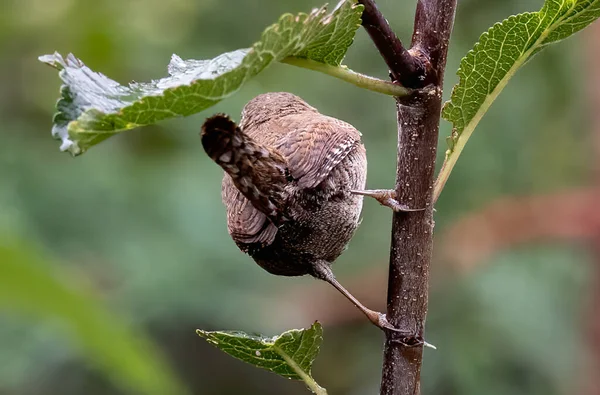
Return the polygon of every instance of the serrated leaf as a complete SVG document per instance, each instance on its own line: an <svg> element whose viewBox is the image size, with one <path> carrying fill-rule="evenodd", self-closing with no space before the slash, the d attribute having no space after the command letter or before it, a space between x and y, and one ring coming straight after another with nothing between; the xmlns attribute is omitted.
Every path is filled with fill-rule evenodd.
<svg viewBox="0 0 600 395"><path fill-rule="evenodd" d="M290 330L271 338L250 335L244 332L230 331L209 331L197 330L198 334L212 344L229 355L255 366L260 367L287 378L297 380L303 380L315 392L325 393L324 389L320 388L312 378L311 371L312 364L318 354L320 345L322 341L322 326L316 321L309 329ZM312 387L314 383L318 388Z"/></svg>
<svg viewBox="0 0 600 395"><path fill-rule="evenodd" d="M245 82L259 73L272 63L291 56L303 58L329 65L339 66L354 38L355 33L360 25L363 6L348 0L342 0L331 14L327 14L326 8L315 9L309 14L301 13L297 15L286 14L280 17L279 21L265 30L260 40L249 48L226 53L209 60L183 60L174 54L168 67L169 77L147 83L133 83L128 86L123 86L101 74L91 70L71 53L65 58L58 54L40 56L39 60L58 69L60 78L64 81L57 107L58 113L54 116L52 132L53 136L62 141L61 149L75 155L81 154L91 147L119 132L154 123L169 118L194 114L211 106L236 92Z"/></svg>
<svg viewBox="0 0 600 395"><path fill-rule="evenodd" d="M450 99L443 108L442 117L453 124L453 134L448 138L449 148L446 155L446 161L456 161L452 156L458 156L479 121L516 71L537 53L547 45L564 39L587 26L600 17L600 0L547 0L539 12L524 13L512 16L500 23L496 24L481 36L478 43L474 47L462 60L458 72L459 82L454 88Z"/></svg>
<svg viewBox="0 0 600 395"><path fill-rule="evenodd" d="M0 240L0 311L23 315L27 315L30 325L35 325L40 320L58 321L73 341L74 345L79 347L92 364L99 368L123 390L129 393L164 395L165 394L188 394L187 390L177 379L149 337L140 331L135 331L119 317L111 313L98 301L83 292L73 289L54 278L45 260L33 251L31 246L14 241L5 235L1 235Z"/></svg>

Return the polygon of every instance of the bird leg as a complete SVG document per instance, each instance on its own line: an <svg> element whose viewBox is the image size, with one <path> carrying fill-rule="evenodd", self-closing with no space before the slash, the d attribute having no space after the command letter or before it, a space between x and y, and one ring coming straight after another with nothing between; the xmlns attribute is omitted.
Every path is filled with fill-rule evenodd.
<svg viewBox="0 0 600 395"><path fill-rule="evenodd" d="M333 273L328 263L320 261L313 265L314 272L313 276L329 283L356 306L361 312L365 314L370 321L376 326L383 330L391 330L397 332L405 332L399 330L389 323L385 314L374 311L366 307L338 282Z"/></svg>
<svg viewBox="0 0 600 395"><path fill-rule="evenodd" d="M397 331L397 329L392 326L387 319L385 314L371 310L365 306L359 301L347 290L332 276L332 277L323 279L330 284L349 300L360 310L361 310L373 324L383 330L390 330Z"/></svg>
<svg viewBox="0 0 600 395"><path fill-rule="evenodd" d="M422 211L426 209L424 208L412 209L406 205L401 203L396 200L396 191L394 190L378 189L380 190L351 190L350 192L354 194L368 196L376 199L382 205L390 208L396 212L407 212Z"/></svg>
<svg viewBox="0 0 600 395"><path fill-rule="evenodd" d="M364 313L371 322L380 329L392 331L400 336L395 340L407 347L414 347L423 346L436 349L435 345L428 343L420 336L411 331L400 330L392 325L387 319L385 314L374 311L366 307L360 302L347 290L336 279L328 263L323 261L317 261L313 266L313 276L329 283L356 306L360 310Z"/></svg>

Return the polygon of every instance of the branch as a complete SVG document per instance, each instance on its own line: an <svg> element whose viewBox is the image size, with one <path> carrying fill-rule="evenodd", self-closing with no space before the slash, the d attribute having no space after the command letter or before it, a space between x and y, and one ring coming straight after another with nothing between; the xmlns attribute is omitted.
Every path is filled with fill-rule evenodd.
<svg viewBox="0 0 600 395"><path fill-rule="evenodd" d="M318 62L309 59L294 57L287 57L280 62L320 72L334 77L350 83L356 86L383 94L400 97L409 95L411 90L398 84L355 72L344 66L333 66Z"/></svg>
<svg viewBox="0 0 600 395"><path fill-rule="evenodd" d="M358 0L358 3L363 4L365 8L362 15L362 25L368 33L382 57L388 66L392 80L410 88L417 88L425 86L426 64L426 59L413 55L410 51L405 49L401 41L393 31L388 22L381 13L373 0Z"/></svg>
<svg viewBox="0 0 600 395"><path fill-rule="evenodd" d="M428 300L429 269L433 247L433 205L432 198L435 164L442 100L442 86L448 46L454 18L456 0L418 0L413 39L411 51L425 57L432 69L427 78L433 86L420 90L406 98L397 98L398 144L398 156L396 182L397 199L402 203L409 202L412 207L424 207L423 211L393 214L392 241L388 282L387 319L397 328L414 334L412 339L399 339L397 334L390 331L386 333L381 389L381 395L420 395L420 377L423 349L422 345ZM406 344L416 344L413 348Z"/></svg>
<svg viewBox="0 0 600 395"><path fill-rule="evenodd" d="M434 79L434 84L441 86L446 62L449 39L451 34L456 8L456 0L418 0L417 5L411 51L415 53L419 53L427 58L431 65L431 70L435 75L427 77Z"/></svg>

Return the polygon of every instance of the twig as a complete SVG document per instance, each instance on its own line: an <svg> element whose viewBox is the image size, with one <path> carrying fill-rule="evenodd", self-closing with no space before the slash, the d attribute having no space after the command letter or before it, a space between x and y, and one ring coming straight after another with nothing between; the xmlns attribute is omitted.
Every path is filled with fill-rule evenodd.
<svg viewBox="0 0 600 395"><path fill-rule="evenodd" d="M425 207L423 211L393 214L392 239L388 285L387 318L398 329L414 333L413 339L400 339L391 331L386 334L381 386L381 395L419 395L425 319L427 311L429 272L433 246L433 215L432 192L441 107L443 78L450 35L452 29L456 4L456 0L418 0L411 53L426 61L431 67L426 79L430 87L416 91L411 97L397 98L398 142L398 155L396 179L397 200L413 207ZM374 22L380 23L373 30L387 31L389 27L382 16ZM381 50L382 44L374 40L385 59L385 53ZM405 343L418 345L410 348Z"/></svg>
<svg viewBox="0 0 600 395"><path fill-rule="evenodd" d="M413 55L410 51L405 48L400 40L391 28L388 22L381 13L373 0L358 0L358 3L363 4L365 8L362 15L362 25L368 33L379 52L389 68L392 80L398 82L404 86L410 88L418 88L424 86L426 70L426 65L423 59Z"/></svg>
<svg viewBox="0 0 600 395"><path fill-rule="evenodd" d="M428 78L434 78L434 84L441 86L446 63L449 40L453 26L456 8L456 0L418 0L416 9L414 30L412 40L411 52L420 53L425 56L430 63L433 75Z"/></svg>

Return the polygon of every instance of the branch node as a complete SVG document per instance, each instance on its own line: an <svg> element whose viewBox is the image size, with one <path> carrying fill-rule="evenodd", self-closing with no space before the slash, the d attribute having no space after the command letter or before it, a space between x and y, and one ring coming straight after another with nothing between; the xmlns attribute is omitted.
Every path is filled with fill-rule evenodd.
<svg viewBox="0 0 600 395"><path fill-rule="evenodd" d="M430 62L424 62L420 56L416 56L409 50L404 47L401 41L394 32L387 21L377 7L374 0L357 0L360 4L364 5L364 10L362 16L362 24L386 63L390 71L390 77L393 82L397 82L408 88L419 88L425 86L427 82L427 64Z"/></svg>
<svg viewBox="0 0 600 395"><path fill-rule="evenodd" d="M426 344L422 336L416 333L393 328L385 328L387 335L388 340L392 342L408 348L420 347Z"/></svg>

